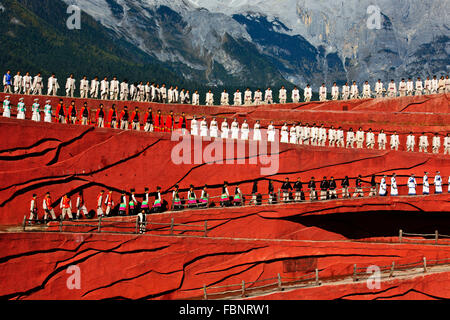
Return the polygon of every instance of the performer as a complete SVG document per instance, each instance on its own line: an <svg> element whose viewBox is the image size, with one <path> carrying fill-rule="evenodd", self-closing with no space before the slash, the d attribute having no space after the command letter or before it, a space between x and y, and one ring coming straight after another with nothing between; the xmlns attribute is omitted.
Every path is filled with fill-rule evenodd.
<svg viewBox="0 0 450 320"><path fill-rule="evenodd" d="M187 196L188 204L188 208L193 208L198 206L196 195L194 189L194 187L191 183Z"/></svg>
<svg viewBox="0 0 450 320"><path fill-rule="evenodd" d="M261 141L262 138L260 128L260 121L258 120L257 119L253 129L253 140L256 141ZM450 146L450 137L449 139L449 148ZM450 151L449 152L450 154Z"/></svg>
<svg viewBox="0 0 450 320"><path fill-rule="evenodd" d="M269 86L269 88L265 90L265 95L264 99L266 104L273 104L273 94L271 89Z"/></svg>
<svg viewBox="0 0 450 320"><path fill-rule="evenodd" d="M195 105L200 105L200 97L198 91L196 90L192 96L192 104ZM184 100L183 103L189 103L189 89L184 96Z"/></svg>
<svg viewBox="0 0 450 320"><path fill-rule="evenodd" d="M224 90L221 94L221 105L229 105L229 94L228 94L226 89L224 89Z"/></svg>
<svg viewBox="0 0 450 320"><path fill-rule="evenodd" d="M127 106L124 106L119 119L120 123L120 129L123 130L128 130L129 126L129 115Z"/></svg>
<svg viewBox="0 0 450 320"><path fill-rule="evenodd" d="M20 93L22 89L22 85L23 81L22 82L23 76L22 78L21 74L19 70L15 76L14 75L13 82L14 90L14 94L20 94Z"/></svg>
<svg viewBox="0 0 450 320"><path fill-rule="evenodd" d="M256 205L260 204L258 200L258 182L256 179L253 183L252 190L252 197L249 203L249 205Z"/></svg>
<svg viewBox="0 0 450 320"><path fill-rule="evenodd" d="M287 94L286 90L284 86L281 86L281 89L279 91L279 98L280 104L285 104L287 99Z"/></svg>
<svg viewBox="0 0 450 320"><path fill-rule="evenodd" d="M172 193L172 206L173 210L179 210L183 209L183 207L179 193L179 187L177 183L174 187L175 187L175 189Z"/></svg>
<svg viewBox="0 0 450 320"><path fill-rule="evenodd" d="M207 185L205 185L202 190L200 199L199 200L199 207L207 207L209 202L209 195L207 191Z"/></svg>
<svg viewBox="0 0 450 320"><path fill-rule="evenodd" d="M371 180L371 186L369 196L370 197L376 196L376 188L377 186L375 178L376 180L376 178L374 174L373 173Z"/></svg>
<svg viewBox="0 0 450 320"><path fill-rule="evenodd" d="M233 122L232 122L230 130L231 130L231 139L238 139L239 137L239 123L238 123L236 118L234 118Z"/></svg>
<svg viewBox="0 0 450 320"><path fill-rule="evenodd" d="M229 206L230 206L230 196L227 188L228 184L225 180L223 187L222 186L222 191L220 203L222 207Z"/></svg>
<svg viewBox="0 0 450 320"><path fill-rule="evenodd" d="M210 123L210 127L209 132L210 132L210 136L214 138L218 138L219 128L218 130L218 125L217 121L215 117L213 117Z"/></svg>
<svg viewBox="0 0 450 320"><path fill-rule="evenodd" d="M399 136L396 131L393 132L395 133L391 135L390 142L391 150L395 150L398 151L399 145L400 144L399 140Z"/></svg>
<svg viewBox="0 0 450 320"><path fill-rule="evenodd" d="M179 119L178 126L179 124L179 129L181 129L182 135L186 135L187 133L187 120L184 112L182 112L182 114Z"/></svg>
<svg viewBox="0 0 450 320"><path fill-rule="evenodd" d="M208 124L206 120L206 117L203 117L201 122L200 123L200 136L203 137L207 137L208 135Z"/></svg>
<svg viewBox="0 0 450 320"><path fill-rule="evenodd" d="M84 197L83 195L83 191L80 191L78 194L76 201L76 208L77 210L75 218L78 219L79 219L83 216L85 219L88 215L88 211L85 205Z"/></svg>
<svg viewBox="0 0 450 320"><path fill-rule="evenodd" d="M214 96L211 90L210 89L206 95L206 104L207 106L211 106L214 105Z"/></svg>
<svg viewBox="0 0 450 320"><path fill-rule="evenodd" d="M334 101L338 100L339 96L339 88L336 83L337 82L334 82L332 88L331 87L331 92L332 100L334 100Z"/></svg>
<svg viewBox="0 0 450 320"><path fill-rule="evenodd" d="M67 116L67 123L74 124L76 124L77 118L77 112L75 102L76 101L72 100L70 105L69 108Z"/></svg>
<svg viewBox="0 0 450 320"><path fill-rule="evenodd" d="M66 91L66 96L69 97L74 97L74 92L76 88L75 81L73 74L70 74L69 79L68 77L66 83L65 87Z"/></svg>
<svg viewBox="0 0 450 320"><path fill-rule="evenodd" d="M40 112L40 108L39 99L35 98L37 99L34 99L34 102L32 106L32 116L31 120L33 121L40 122L41 118Z"/></svg>
<svg viewBox="0 0 450 320"><path fill-rule="evenodd" d="M394 172L391 178L391 188L390 195L393 196L398 196L398 189L396 181L396 175Z"/></svg>
<svg viewBox="0 0 450 320"><path fill-rule="evenodd" d="M233 98L234 104L235 106L239 106L242 105L242 94L239 90L238 88L234 94Z"/></svg>
<svg viewBox="0 0 450 320"><path fill-rule="evenodd" d="M3 112L2 116L5 117L10 118L11 114L10 98L10 96L5 96L5 100L3 102Z"/></svg>
<svg viewBox="0 0 450 320"><path fill-rule="evenodd" d="M320 200L326 200L328 199L328 195L329 183L326 176L324 176L323 179L320 184L321 193Z"/></svg>
<svg viewBox="0 0 450 320"><path fill-rule="evenodd" d="M252 104L252 93L248 87L244 93L244 105L248 105L247 106Z"/></svg>
<svg viewBox="0 0 450 320"><path fill-rule="evenodd" d="M428 172L424 172L423 181L423 190L422 188L423 192L423 195L429 195L429 187Z"/></svg>
<svg viewBox="0 0 450 320"><path fill-rule="evenodd" d="M369 130L366 135L366 147L369 149L373 149L375 144L375 137L374 133L373 133L371 128L369 128Z"/></svg>
<svg viewBox="0 0 450 320"><path fill-rule="evenodd" d="M392 98L397 96L397 92L396 85L393 79L392 79L388 86L388 97Z"/></svg>
<svg viewBox="0 0 450 320"><path fill-rule="evenodd" d="M293 188L295 191L295 196L294 200L295 202L299 202L303 200L304 200L303 185L300 179L300 177L298 177L297 180L293 186Z"/></svg>
<svg viewBox="0 0 450 320"><path fill-rule="evenodd" d="M227 120L225 117L221 125L221 138L224 139L228 139L228 135L229 127L227 121Z"/></svg>
<svg viewBox="0 0 450 320"><path fill-rule="evenodd" d="M157 112L156 116L154 120L154 131L157 132L164 132L165 128L165 125L162 114L161 115L161 110L157 110Z"/></svg>
<svg viewBox="0 0 450 320"><path fill-rule="evenodd" d="M364 132L361 127L360 127L356 133L355 139L356 141L356 145L358 149L359 149L363 148L364 138L365 135Z"/></svg>
<svg viewBox="0 0 450 320"><path fill-rule="evenodd" d="M360 175L358 175L358 177L355 182L355 191L353 195L353 197L364 197L364 193L362 187L362 176Z"/></svg>
<svg viewBox="0 0 450 320"><path fill-rule="evenodd" d="M32 198L30 202L30 211L29 224L31 225L33 220L36 224L38 222L38 218L37 199L37 194L33 193L35 194L32 194Z"/></svg>
<svg viewBox="0 0 450 320"><path fill-rule="evenodd" d="M337 132L333 125L331 127L328 132L328 135L329 147L335 147L336 142L337 138Z"/></svg>
<svg viewBox="0 0 450 320"><path fill-rule="evenodd" d="M297 144L296 128L295 124L293 124L290 129L289 132L289 143L293 144Z"/></svg>
<svg viewBox="0 0 450 320"><path fill-rule="evenodd" d="M48 90L47 95L51 95L56 96L57 94L58 88L59 90L59 86L56 76L55 78L55 74L52 74L50 78L48 80Z"/></svg>
<svg viewBox="0 0 450 320"><path fill-rule="evenodd" d="M355 80L354 82L353 80L353 83L350 90L350 99L358 99L359 97L359 92L358 87Z"/></svg>
<svg viewBox="0 0 450 320"><path fill-rule="evenodd" d="M350 198L349 187L349 180L348 176L345 176L341 183L342 191L342 197L345 198Z"/></svg>
<svg viewBox="0 0 450 320"><path fill-rule="evenodd" d="M294 103L298 103L300 100L300 94L298 89L295 85L294 88L292 91L291 98L293 102Z"/></svg>
<svg viewBox="0 0 450 320"><path fill-rule="evenodd" d="M140 208L144 214L150 214L149 203L149 189L150 188L146 187L144 189L144 194Z"/></svg>
<svg viewBox="0 0 450 320"><path fill-rule="evenodd" d="M289 143L289 136L287 123L284 123L284 124L281 129L281 138L280 142L283 143Z"/></svg>
<svg viewBox="0 0 450 320"><path fill-rule="evenodd" d="M365 84L363 86L363 99L368 99L372 97L371 89L370 85L368 81L365 81Z"/></svg>
<svg viewBox="0 0 450 320"><path fill-rule="evenodd" d="M62 99L60 99L58 106L57 104L56 112L56 116L55 118L56 122L63 123L63 124L66 123L66 109Z"/></svg>
<svg viewBox="0 0 450 320"><path fill-rule="evenodd" d="M26 108L24 101L24 98L21 98L20 97L19 102L17 105L17 119L20 119L25 120Z"/></svg>
<svg viewBox="0 0 450 320"><path fill-rule="evenodd" d="M314 123L310 129L310 139L311 145L316 146L317 146L318 136L318 128L316 127L316 123Z"/></svg>
<svg viewBox="0 0 450 320"><path fill-rule="evenodd" d="M398 90L399 92L399 96L402 97L406 96L407 89L407 85L405 81L405 79L402 79L400 83L399 84Z"/></svg>
<svg viewBox="0 0 450 320"><path fill-rule="evenodd" d="M329 199L337 199L338 197L336 189L337 188L336 181L335 181L333 176L330 177L329 186Z"/></svg>
<svg viewBox="0 0 450 320"><path fill-rule="evenodd" d="M348 100L350 95L350 88L348 84L348 82L346 82L344 86L342 88L342 100Z"/></svg>
<svg viewBox="0 0 450 320"><path fill-rule="evenodd" d="M421 96L423 91L423 85L420 77L418 77L416 82L415 85L415 95L417 96Z"/></svg>
<svg viewBox="0 0 450 320"><path fill-rule="evenodd" d="M355 141L354 133L352 128L351 127L347 133L346 144L346 148L354 148L354 139Z"/></svg>
<svg viewBox="0 0 450 320"><path fill-rule="evenodd" d="M3 78L4 93L8 93L12 94L12 92L11 88L12 82L11 71L9 70L8 69Z"/></svg>
<svg viewBox="0 0 450 320"><path fill-rule="evenodd" d="M139 227L139 232L140 234L144 234L146 231L146 211L147 210L143 209L137 214L137 220Z"/></svg>
<svg viewBox="0 0 450 320"><path fill-rule="evenodd" d="M326 129L322 123L321 126L318 130L318 145L324 147L326 142L327 137L327 133Z"/></svg>
<svg viewBox="0 0 450 320"><path fill-rule="evenodd" d="M134 188L130 190L131 195L130 196L128 204L129 211L128 209L128 215L136 215L137 210L138 202L135 196L135 190Z"/></svg>
<svg viewBox="0 0 450 320"><path fill-rule="evenodd" d="M269 197L268 202L270 204L275 204L277 203L277 199L275 194L274 193L274 188L271 180L268 180L268 193Z"/></svg>
<svg viewBox="0 0 450 320"><path fill-rule="evenodd" d="M44 122L52 123L52 106L50 105L51 101L52 100L48 100L47 99L46 104L44 107Z"/></svg>
<svg viewBox="0 0 450 320"><path fill-rule="evenodd" d="M192 120L191 121L191 135L194 136L198 136L198 124L196 118L196 116L194 115Z"/></svg>
<svg viewBox="0 0 450 320"><path fill-rule="evenodd" d="M115 104L112 104L112 105L108 113L107 123L107 127L113 128L114 129L118 129L119 124L118 123L118 115Z"/></svg>
<svg viewBox="0 0 450 320"><path fill-rule="evenodd" d="M383 175L383 176L380 182L379 195L382 196L386 196L387 194L387 190L386 175Z"/></svg>
<svg viewBox="0 0 450 320"><path fill-rule="evenodd" d="M442 194L442 179L439 171L437 171L435 176L434 179L435 190L435 194Z"/></svg>
<svg viewBox="0 0 450 320"><path fill-rule="evenodd" d="M406 92L407 96L411 96L413 95L414 87L414 83L411 78L409 78L406 84Z"/></svg>
<svg viewBox="0 0 450 320"><path fill-rule="evenodd" d="M132 121L131 126L131 130L140 131L140 119L139 108L137 107L135 107L135 109L133 113L132 114L131 119Z"/></svg>
<svg viewBox="0 0 450 320"><path fill-rule="evenodd" d="M244 119L244 121L241 127L241 139L246 141L247 140L249 139L249 126L246 119Z"/></svg>
<svg viewBox="0 0 450 320"><path fill-rule="evenodd" d="M321 101L322 102L327 100L327 89L324 82L323 84L322 82L322 85L319 90L319 101Z"/></svg>
<svg viewBox="0 0 450 320"><path fill-rule="evenodd" d="M243 204L243 196L241 191L239 187L240 186L236 186L235 190L235 194L233 200L233 205L236 206L242 206Z"/></svg>
<svg viewBox="0 0 450 320"><path fill-rule="evenodd" d="M304 101L306 102L310 102L312 98L312 89L308 83L307 85L304 89Z"/></svg>
<svg viewBox="0 0 450 320"><path fill-rule="evenodd" d="M91 79L90 88L90 94L91 98L97 99L98 98L99 88L99 81L97 75L92 81Z"/></svg>
<svg viewBox="0 0 450 320"><path fill-rule="evenodd" d="M318 200L317 198L316 189L316 185L315 178L313 177L311 177L311 179L309 183L308 182L308 187L310 191L310 201Z"/></svg>
<svg viewBox="0 0 450 320"><path fill-rule="evenodd" d="M120 215L118 216L122 216L126 215L127 201L126 195L125 192L122 192L120 199L119 210L118 214Z"/></svg>
<svg viewBox="0 0 450 320"><path fill-rule="evenodd" d="M287 203L288 202L290 201L290 194L293 189L289 181L289 178L285 178L285 182L282 184L281 189L283 202Z"/></svg>
<svg viewBox="0 0 450 320"><path fill-rule="evenodd" d="M416 181L414 173L413 175L412 173L408 180L408 195L413 196L411 195L416 195L416 188L417 184Z"/></svg>
<svg viewBox="0 0 450 320"><path fill-rule="evenodd" d="M47 223L48 221L48 215L50 214L52 218L52 220L56 220L56 216L54 210L52 206L52 202L50 194L50 192L47 192L45 196L43 201L44 219L44 223Z"/></svg>
<svg viewBox="0 0 450 320"><path fill-rule="evenodd" d="M446 138L445 136L443 144L444 146L444 155L449 154L450 154L450 133L447 133Z"/></svg>
<svg viewBox="0 0 450 320"><path fill-rule="evenodd" d="M154 121L151 107L149 107L147 112L145 113L144 118L144 124L145 122L144 131L147 132L153 132L154 128Z"/></svg>
<svg viewBox="0 0 450 320"><path fill-rule="evenodd" d="M100 95L102 100L106 100L108 99L109 87L109 83L106 76L100 83Z"/></svg>
<svg viewBox="0 0 450 320"><path fill-rule="evenodd" d="M89 81L88 81L86 76L83 76L83 78L80 82L80 97L86 99L88 98L89 86Z"/></svg>
<svg viewBox="0 0 450 320"><path fill-rule="evenodd" d="M380 78L378 80L375 86L376 98L382 98L385 91L383 83Z"/></svg>
<svg viewBox="0 0 450 320"><path fill-rule="evenodd" d="M96 113L96 121L97 127L104 128L104 123L105 113L103 108L103 104L100 104L99 108Z"/></svg>
<svg viewBox="0 0 450 320"><path fill-rule="evenodd" d="M309 145L310 143L311 134L311 130L308 123L307 122L303 128L302 133L302 140L304 145Z"/></svg>
<svg viewBox="0 0 450 320"><path fill-rule="evenodd" d="M339 147L343 148L344 146L344 132L342 128L343 127L339 127L337 131L336 132L336 137L337 147Z"/></svg>
<svg viewBox="0 0 450 320"><path fill-rule="evenodd" d="M124 101L128 100L129 90L128 80L126 78L120 85L120 100Z"/></svg>
<svg viewBox="0 0 450 320"><path fill-rule="evenodd" d="M424 82L424 93L425 95L429 95L431 92L431 81L429 77L428 76Z"/></svg>
<svg viewBox="0 0 450 320"><path fill-rule="evenodd" d="M435 134L432 140L432 152L435 154L439 153L439 151L441 144L440 138L438 134L439 133L435 133Z"/></svg>
<svg viewBox="0 0 450 320"><path fill-rule="evenodd" d="M69 199L68 194L65 194L61 200L60 204L61 212L61 220L64 220L66 215L66 213L70 220L73 220L73 218L71 210L71 206L72 206L70 198Z"/></svg>
<svg viewBox="0 0 450 320"><path fill-rule="evenodd" d="M408 153L409 152L414 152L415 141L415 137L412 132L411 131L407 137L406 145Z"/></svg>
<svg viewBox="0 0 450 320"><path fill-rule="evenodd" d="M275 142L275 138L276 132L275 128L273 124L273 121L271 121L268 127L267 132L267 141L272 142L272 143Z"/></svg>
<svg viewBox="0 0 450 320"><path fill-rule="evenodd" d="M419 152L422 152L427 153L427 149L429 145L428 139L424 132L423 132L421 136L419 138Z"/></svg>
<svg viewBox="0 0 450 320"><path fill-rule="evenodd" d="M23 82L23 93L27 95L30 95L32 91L32 78L29 73L28 71L25 76L24 76L22 80Z"/></svg>
<svg viewBox="0 0 450 320"><path fill-rule="evenodd" d="M258 90L254 93L254 104L257 105L261 105L262 103L262 91L261 93L260 89L256 89Z"/></svg>
<svg viewBox="0 0 450 320"><path fill-rule="evenodd" d="M38 73L33 79L33 86L32 84L33 91L33 95L42 95L42 91L44 86L43 85L43 80L41 76L41 73Z"/></svg>
<svg viewBox="0 0 450 320"><path fill-rule="evenodd" d="M97 215L99 218L104 217L103 202L103 198L104 190L101 190L97 197L97 203L96 201L97 210L96 208Z"/></svg>

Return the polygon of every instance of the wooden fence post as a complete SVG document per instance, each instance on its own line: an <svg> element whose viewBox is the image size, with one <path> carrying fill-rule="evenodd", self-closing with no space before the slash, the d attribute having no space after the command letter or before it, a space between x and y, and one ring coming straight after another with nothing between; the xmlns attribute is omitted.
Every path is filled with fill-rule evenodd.
<svg viewBox="0 0 450 320"><path fill-rule="evenodd" d="M279 291L282 291L282 281L280 273L277 274L278 282L278 287Z"/></svg>
<svg viewBox="0 0 450 320"><path fill-rule="evenodd" d="M102 217L99 217L98 232L99 234L101 231L101 223Z"/></svg>
<svg viewBox="0 0 450 320"><path fill-rule="evenodd" d="M423 257L423 261L424 273L428 272L427 271L427 266L426 257Z"/></svg>
<svg viewBox="0 0 450 320"><path fill-rule="evenodd" d="M23 226L23 231L25 231L26 227L26 215L24 215L23 223L22 228Z"/></svg>
<svg viewBox="0 0 450 320"><path fill-rule="evenodd" d="M174 218L172 218L171 221L170 230L170 234L173 235L174 223Z"/></svg>
<svg viewBox="0 0 450 320"><path fill-rule="evenodd" d="M319 272L317 268L315 270L315 283L317 287L319 284Z"/></svg>
<svg viewBox="0 0 450 320"><path fill-rule="evenodd" d="M204 300L205 300L209 299L207 297L207 292L206 285L203 286Z"/></svg>
<svg viewBox="0 0 450 320"><path fill-rule="evenodd" d="M435 244L438 244L438 240L439 236L438 230L435 230Z"/></svg>
<svg viewBox="0 0 450 320"><path fill-rule="evenodd" d="M354 264L353 277L353 281L358 281L357 276L357 266L358 265Z"/></svg>
<svg viewBox="0 0 450 320"><path fill-rule="evenodd" d="M242 297L245 297L245 282L243 279L242 284Z"/></svg>
<svg viewBox="0 0 450 320"><path fill-rule="evenodd" d="M402 240L403 232L401 228L399 231L399 242L402 243Z"/></svg>
<svg viewBox="0 0 450 320"><path fill-rule="evenodd" d="M395 267L395 263L393 260L390 272L389 277L392 277L394 272Z"/></svg>
<svg viewBox="0 0 450 320"><path fill-rule="evenodd" d="M207 225L207 219L204 224L204 237L207 237L208 228Z"/></svg>

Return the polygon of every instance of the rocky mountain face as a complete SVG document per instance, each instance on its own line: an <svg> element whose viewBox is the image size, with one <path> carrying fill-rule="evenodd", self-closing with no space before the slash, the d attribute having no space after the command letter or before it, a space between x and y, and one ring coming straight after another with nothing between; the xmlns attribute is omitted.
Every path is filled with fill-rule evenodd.
<svg viewBox="0 0 450 320"><path fill-rule="evenodd" d="M329 87L334 80L341 84L346 81L373 82L380 78L385 81L409 77L446 74L450 67L450 49L448 17L450 13L448 0L263 0L58 0L66 5L74 4L80 7L83 12L103 27L114 40L146 55L149 61L155 61L188 81L201 83L210 86L240 86L261 87L292 83L302 87L308 82L316 89L324 81Z"/></svg>

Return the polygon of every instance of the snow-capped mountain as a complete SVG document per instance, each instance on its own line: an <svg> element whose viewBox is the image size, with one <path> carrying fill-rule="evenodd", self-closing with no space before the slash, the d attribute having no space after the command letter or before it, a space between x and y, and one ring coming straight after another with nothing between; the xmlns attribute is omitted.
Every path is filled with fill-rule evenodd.
<svg viewBox="0 0 450 320"><path fill-rule="evenodd" d="M283 78L302 86L309 82L314 86L335 81L339 83L352 80L363 81L367 79L373 82L378 78L387 79L413 76L446 73L450 67L450 50L448 17L450 13L449 0L231 0L61 0L68 4L75 4L116 35L140 48L145 52L179 71L188 79L205 80L209 85L241 82L251 85L271 85ZM380 29L369 28L367 21L373 17L373 11L368 13L369 6L377 6L380 11Z"/></svg>

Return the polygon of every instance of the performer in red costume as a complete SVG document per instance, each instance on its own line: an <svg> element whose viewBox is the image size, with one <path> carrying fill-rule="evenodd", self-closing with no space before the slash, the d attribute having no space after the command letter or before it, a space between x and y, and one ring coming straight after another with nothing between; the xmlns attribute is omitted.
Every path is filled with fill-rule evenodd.
<svg viewBox="0 0 450 320"><path fill-rule="evenodd" d="M71 124L76 124L77 120L77 112L75 102L76 101L72 100L68 110L67 116L66 123Z"/></svg>
<svg viewBox="0 0 450 320"><path fill-rule="evenodd" d="M174 129L175 123L173 111L171 110L167 118L165 125L165 132L172 132Z"/></svg>
<svg viewBox="0 0 450 320"><path fill-rule="evenodd" d="M114 103L108 113L107 123L107 127L117 129L118 127L118 114Z"/></svg>
<svg viewBox="0 0 450 320"><path fill-rule="evenodd" d="M55 121L59 123L66 123L66 109L62 99L60 99L60 103L57 105L56 112Z"/></svg>
<svg viewBox="0 0 450 320"><path fill-rule="evenodd" d="M84 125L89 125L90 123L90 111L87 105L87 102L84 102L84 104L80 112L81 120L81 124Z"/></svg>
<svg viewBox="0 0 450 320"><path fill-rule="evenodd" d="M120 129L123 130L128 130L129 128L129 115L127 106L124 106L124 108L122 112L121 111L120 120Z"/></svg>
<svg viewBox="0 0 450 320"><path fill-rule="evenodd" d="M158 110L155 119L155 131L158 132L164 132L164 121L161 112L161 110Z"/></svg>
<svg viewBox="0 0 450 320"><path fill-rule="evenodd" d="M131 120L132 121L131 124L132 130L140 131L140 115L138 107L135 107L135 111L132 113Z"/></svg>
<svg viewBox="0 0 450 320"><path fill-rule="evenodd" d="M185 114L185 112L182 112L182 114L179 119L178 126L178 128L182 130L182 134L185 135L187 134L187 120Z"/></svg>
<svg viewBox="0 0 450 320"><path fill-rule="evenodd" d="M96 123L98 127L104 128L105 110L104 112L103 104L100 104L98 111L97 109L96 118Z"/></svg>

